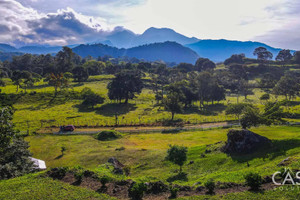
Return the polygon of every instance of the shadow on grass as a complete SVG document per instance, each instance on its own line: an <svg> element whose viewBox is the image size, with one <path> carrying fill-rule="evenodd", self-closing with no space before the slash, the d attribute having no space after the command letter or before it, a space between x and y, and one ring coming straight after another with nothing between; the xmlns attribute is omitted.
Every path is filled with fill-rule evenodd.
<svg viewBox="0 0 300 200"><path fill-rule="evenodd" d="M56 157L55 160L61 159L63 156L64 155L60 155Z"/></svg>
<svg viewBox="0 0 300 200"><path fill-rule="evenodd" d="M178 180L181 181L188 181L187 173L183 172L177 174L173 176L172 176L167 179L167 182L173 182Z"/></svg>
<svg viewBox="0 0 300 200"><path fill-rule="evenodd" d="M131 103L125 104L112 103L108 104L105 104L100 107L96 108L88 107L81 104L75 105L74 108L75 106L78 110L78 112L91 112L96 111L96 114L111 117L115 116L116 112L118 115L123 115L128 113L137 109L136 105L134 104L129 104Z"/></svg>
<svg viewBox="0 0 300 200"><path fill-rule="evenodd" d="M130 104L132 103L125 104L111 103L109 104L105 104L101 106L101 107L97 109L96 113L102 115L111 117L118 113L118 115L123 115L128 113L137 109L137 106L134 104Z"/></svg>
<svg viewBox="0 0 300 200"><path fill-rule="evenodd" d="M268 147L260 147L262 148L256 150L254 153L245 155L230 155L232 159L240 163L247 162L256 158L260 158L272 160L280 156L284 156L288 150L300 147L300 140L298 139L287 139L283 140L272 140L272 146Z"/></svg>
<svg viewBox="0 0 300 200"><path fill-rule="evenodd" d="M208 116L214 116L218 115L218 114L226 109L226 106L223 104L214 104L212 105L206 105L201 111L198 106L197 108L196 106L190 107L185 108L183 113L186 114L196 114Z"/></svg>

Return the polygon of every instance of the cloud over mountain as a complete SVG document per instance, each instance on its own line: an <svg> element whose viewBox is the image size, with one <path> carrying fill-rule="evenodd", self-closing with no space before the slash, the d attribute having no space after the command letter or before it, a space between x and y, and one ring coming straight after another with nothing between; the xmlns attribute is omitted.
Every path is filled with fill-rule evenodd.
<svg viewBox="0 0 300 200"><path fill-rule="evenodd" d="M0 0L0 42L13 43L18 45L27 44L38 44L61 45L84 42L89 42L89 40L98 36L105 35L108 28L104 19L83 15L70 8L65 9L61 9L54 13L40 13L32 8L26 7L14 0Z"/></svg>

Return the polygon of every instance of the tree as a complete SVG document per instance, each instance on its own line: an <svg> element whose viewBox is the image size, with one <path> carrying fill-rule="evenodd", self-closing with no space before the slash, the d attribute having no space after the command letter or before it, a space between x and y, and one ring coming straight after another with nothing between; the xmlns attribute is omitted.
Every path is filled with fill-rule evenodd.
<svg viewBox="0 0 300 200"><path fill-rule="evenodd" d="M88 61L83 64L83 68L87 69L88 74L91 75L100 75L104 70L106 66L106 64L105 63L101 61L90 60Z"/></svg>
<svg viewBox="0 0 300 200"><path fill-rule="evenodd" d="M245 54L235 54L233 55L229 58L224 61L225 66L226 65L235 64L243 64L244 62Z"/></svg>
<svg viewBox="0 0 300 200"><path fill-rule="evenodd" d="M186 63L180 63L181 64L177 65L176 69L177 68L180 72L187 73L191 71L193 71L194 67L192 64Z"/></svg>
<svg viewBox="0 0 300 200"><path fill-rule="evenodd" d="M170 148L167 150L167 154L166 159L167 160L175 164L180 166L180 174L182 171L182 167L185 162L186 162L187 158L187 154L188 150L187 147L175 145L169 145Z"/></svg>
<svg viewBox="0 0 300 200"><path fill-rule="evenodd" d="M195 66L195 70L201 72L201 71L212 70L215 68L216 68L216 67L215 63L210 60L206 58L200 58L196 61Z"/></svg>
<svg viewBox="0 0 300 200"><path fill-rule="evenodd" d="M255 49L253 55L258 57L256 58L261 61L265 61L270 60L273 58L273 54L264 47L259 47Z"/></svg>
<svg viewBox="0 0 300 200"><path fill-rule="evenodd" d="M270 98L270 94L266 93L264 94L260 97L260 100L264 101L268 101Z"/></svg>
<svg viewBox="0 0 300 200"><path fill-rule="evenodd" d="M68 85L68 79L64 77L64 75L62 73L58 74L53 74L52 72L52 74L47 77L47 78L49 85L53 86L55 90L55 95L56 97L59 88L61 89L67 87Z"/></svg>
<svg viewBox="0 0 300 200"><path fill-rule="evenodd" d="M180 100L180 93L176 92L169 92L167 96L164 100L164 106L167 111L171 112L171 119L173 122L175 114L175 113L179 113L182 112L183 105L182 104Z"/></svg>
<svg viewBox="0 0 300 200"><path fill-rule="evenodd" d="M261 116L261 120L262 124L269 125L280 122L283 122L282 118L286 117L285 116L285 114L282 108L281 107L282 103L280 102L267 102L264 108L264 111L262 115Z"/></svg>
<svg viewBox="0 0 300 200"><path fill-rule="evenodd" d="M197 93L200 104L200 108L203 108L204 106L204 101L209 101L211 92L211 86L214 81L214 79L210 73L208 72L200 72L195 78L195 83L192 83L192 84L195 89L194 89Z"/></svg>
<svg viewBox="0 0 300 200"><path fill-rule="evenodd" d="M247 98L247 96L253 94L253 92L248 81L242 79L242 80L239 81L238 90L239 94L243 95L245 98L246 100Z"/></svg>
<svg viewBox="0 0 300 200"><path fill-rule="evenodd" d="M89 107L91 106L93 109L95 105L104 103L104 98L101 96L93 92L85 96L84 101L83 100L82 105Z"/></svg>
<svg viewBox="0 0 300 200"><path fill-rule="evenodd" d="M22 72L18 70L16 72L15 70L12 74L11 79L13 83L13 84L17 86L16 92L18 92L20 85L21 87L22 79Z"/></svg>
<svg viewBox="0 0 300 200"><path fill-rule="evenodd" d="M72 50L71 48L65 46L62 51L59 51L56 55L56 61L58 69L57 70L58 73L70 72L74 65L74 63L73 61L75 57L75 55Z"/></svg>
<svg viewBox="0 0 300 200"><path fill-rule="evenodd" d="M6 179L11 178L22 175L29 172L33 170L33 164L28 156L32 156L31 155L28 149L29 148L28 143L24 141L24 139L20 136L16 134L18 133L14 130L14 126L12 122L12 115L13 113L11 109L7 107L3 107L5 108L0 108L0 164L0 179Z"/></svg>
<svg viewBox="0 0 300 200"><path fill-rule="evenodd" d="M81 66L79 66L75 67L72 71L73 77L75 80L75 81L82 82L87 81L89 77L89 75L87 69Z"/></svg>
<svg viewBox="0 0 300 200"><path fill-rule="evenodd" d="M294 51L293 60L296 64L300 65L300 51L296 51L295 53Z"/></svg>
<svg viewBox="0 0 300 200"><path fill-rule="evenodd" d="M123 99L125 99L125 104L127 104L129 99L133 99L135 96L135 94L140 94L142 90L143 86L143 83L141 79L141 75L137 72L131 71L124 71L119 73L118 73L113 80L109 83L107 87L108 91L108 97L112 100L116 100L120 102L120 104Z"/></svg>
<svg viewBox="0 0 300 200"><path fill-rule="evenodd" d="M249 128L253 126L259 126L257 125L262 124L262 121L261 116L257 108L252 107L248 106L249 107L245 107L244 111L243 109L243 114L240 120L240 122L242 126L243 129L245 129Z"/></svg>
<svg viewBox="0 0 300 200"><path fill-rule="evenodd" d="M271 73L266 73L264 74L263 74L261 79L258 82L259 87L265 89L269 88L273 88L276 84L278 80L277 79L275 75Z"/></svg>
<svg viewBox="0 0 300 200"><path fill-rule="evenodd" d="M300 87L298 78L294 76L290 75L286 75L282 77L281 78L278 82L273 89L273 93L276 95L281 95L285 96L285 98L290 100L292 98L299 94Z"/></svg>
<svg viewBox="0 0 300 200"><path fill-rule="evenodd" d="M290 50L282 49L284 50L281 50L278 54L275 59L277 61L281 61L279 62L285 63L289 62L292 58L293 57L291 53L290 54Z"/></svg>
<svg viewBox="0 0 300 200"><path fill-rule="evenodd" d="M217 83L217 82L216 80L213 84L212 82L211 90L209 95L209 99L212 103L213 105L214 103L214 101L219 101L224 100L226 99L225 92L226 92L224 88Z"/></svg>
<svg viewBox="0 0 300 200"><path fill-rule="evenodd" d="M235 115L238 120L240 121L240 116L243 112L243 110L247 107L251 106L251 104L239 103L235 104L229 104L226 109L225 111L226 115Z"/></svg>

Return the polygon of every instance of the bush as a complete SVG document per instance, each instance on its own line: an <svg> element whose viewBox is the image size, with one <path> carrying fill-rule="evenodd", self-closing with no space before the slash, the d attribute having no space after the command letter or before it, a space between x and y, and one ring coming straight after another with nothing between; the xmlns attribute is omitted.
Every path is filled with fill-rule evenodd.
<svg viewBox="0 0 300 200"><path fill-rule="evenodd" d="M103 131L100 131L102 132L98 133L96 137L98 140L105 141L117 139L121 137L120 133L116 131L112 130L107 130Z"/></svg>
<svg viewBox="0 0 300 200"><path fill-rule="evenodd" d="M129 189L128 192L128 196L133 200L141 200L143 197L144 193L147 189L146 185L143 183L133 183Z"/></svg>
<svg viewBox="0 0 300 200"><path fill-rule="evenodd" d="M170 192L171 194L169 198L172 199L173 199L177 198L177 194L179 190L179 188L171 187L170 188Z"/></svg>
<svg viewBox="0 0 300 200"><path fill-rule="evenodd" d="M246 184L248 186L252 189L250 190L259 190L260 187L262 183L262 178L259 174L255 173L251 173L253 172L250 173L245 176Z"/></svg>
<svg viewBox="0 0 300 200"><path fill-rule="evenodd" d="M54 168L52 169L48 172L50 177L52 177L54 179L63 179L61 178L65 177L66 173L70 170L69 169L68 167L61 167L57 168Z"/></svg>
<svg viewBox="0 0 300 200"><path fill-rule="evenodd" d="M211 179L207 181L207 183L206 181L204 185L207 189L209 194L213 194L214 192L215 186L215 182Z"/></svg>
<svg viewBox="0 0 300 200"><path fill-rule="evenodd" d="M181 132L181 129L165 129L167 130L163 130L162 133L169 134L175 134Z"/></svg>
<svg viewBox="0 0 300 200"><path fill-rule="evenodd" d="M102 185L102 187L106 187L105 186L110 180L110 178L108 176L104 175L105 176L100 177L100 179L99 179Z"/></svg>
<svg viewBox="0 0 300 200"><path fill-rule="evenodd" d="M84 175L84 169L80 166L75 166L72 171L73 171L75 179L76 179L76 183L79 184L81 183Z"/></svg>

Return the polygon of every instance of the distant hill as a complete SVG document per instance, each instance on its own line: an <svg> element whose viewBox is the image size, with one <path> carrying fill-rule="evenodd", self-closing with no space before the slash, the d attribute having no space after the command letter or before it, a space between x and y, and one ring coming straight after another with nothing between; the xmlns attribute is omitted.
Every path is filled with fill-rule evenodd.
<svg viewBox="0 0 300 200"><path fill-rule="evenodd" d="M156 28L152 27L152 28L147 29L144 33L139 35L134 33L129 30L125 29L116 30L106 37L110 42L113 46L120 48L129 48L143 45L148 44L156 43L160 43L168 41L172 41L183 45L197 42L200 39L194 38L190 38L178 33L171 29L167 28Z"/></svg>
<svg viewBox="0 0 300 200"><path fill-rule="evenodd" d="M25 46L18 49L19 52L35 54L42 54L55 53L59 52L62 48L61 46L48 47L42 46Z"/></svg>
<svg viewBox="0 0 300 200"><path fill-rule="evenodd" d="M4 61L7 60L11 61L13 57L14 56L18 56L23 55L23 53L17 52L1 52L0 50L0 61Z"/></svg>
<svg viewBox="0 0 300 200"><path fill-rule="evenodd" d="M252 58L256 58L253 54L254 50L258 47L264 47L268 49L269 51L273 53L273 58L275 58L278 53L281 49L274 48L263 43L247 41L247 42L238 41L222 40L201 40L201 41L191 44L185 45L185 46L190 48L196 52L197 52L200 57L203 57L208 58L216 62L221 62L225 60L234 54L239 54L244 53L247 57Z"/></svg>
<svg viewBox="0 0 300 200"><path fill-rule="evenodd" d="M16 48L10 45L6 44L0 43L0 52L15 52L18 50Z"/></svg>
<svg viewBox="0 0 300 200"><path fill-rule="evenodd" d="M96 58L100 56L109 55L115 57L119 57L123 56L134 57L139 59L143 59L149 61L153 61L162 60L166 62L173 62L178 63L183 62L192 63L194 64L198 57L197 53L188 48L181 45L175 42L165 42L163 43L157 43L146 45L136 47L127 49L120 49L106 45L101 44L87 45L81 45L74 48L73 49L74 52L83 57L89 56L89 55Z"/></svg>

